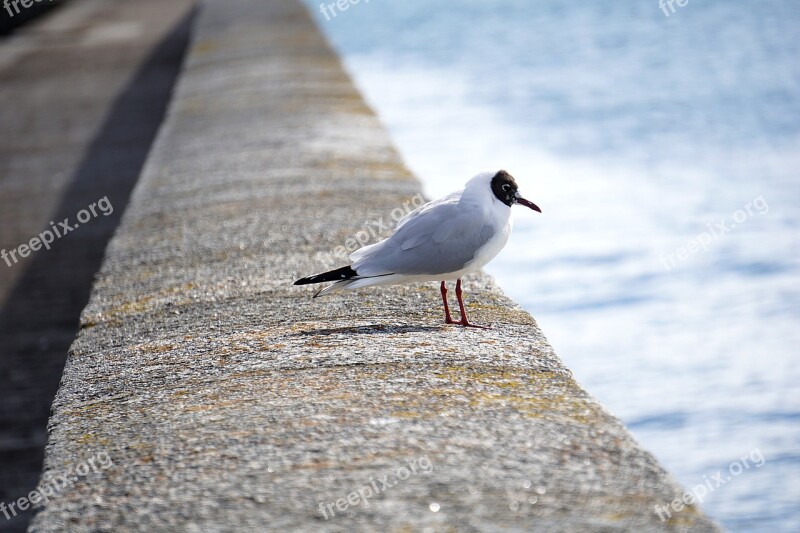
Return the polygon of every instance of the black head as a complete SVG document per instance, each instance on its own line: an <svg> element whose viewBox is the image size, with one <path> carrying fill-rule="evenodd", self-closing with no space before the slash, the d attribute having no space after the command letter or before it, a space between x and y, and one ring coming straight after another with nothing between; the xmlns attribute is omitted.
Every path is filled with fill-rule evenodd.
<svg viewBox="0 0 800 533"><path fill-rule="evenodd" d="M520 196L517 184L514 178L506 170L499 170L493 177L491 181L491 189L496 198L506 205L510 207L516 203L519 203L539 212L542 212L536 205Z"/></svg>
<svg viewBox="0 0 800 533"><path fill-rule="evenodd" d="M516 195L518 188L516 181L506 170L501 170L495 174L491 181L491 188L496 198L506 205L511 206L516 202Z"/></svg>

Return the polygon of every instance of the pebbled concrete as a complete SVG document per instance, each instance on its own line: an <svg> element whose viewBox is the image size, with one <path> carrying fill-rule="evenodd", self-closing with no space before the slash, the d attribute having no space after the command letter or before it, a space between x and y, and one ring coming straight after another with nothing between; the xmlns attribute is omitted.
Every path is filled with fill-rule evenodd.
<svg viewBox="0 0 800 533"><path fill-rule="evenodd" d="M485 332L442 325L436 284L361 291L312 300L313 289L291 286L293 279L331 267L328 254L361 229L361 222L387 219L420 189L400 160L381 124L363 101L304 9L295 1L216 0L202 4L189 55L167 118L95 283L53 407L44 477L71 472L88 459L106 453L114 465L79 477L49 500L34 521L31 531L715 531L716 527L692 506L662 523L653 509L683 493L651 455L639 447L622 425L577 385L532 318L481 274L466 281L471 318L496 327ZM376 492L364 504L365 486Z"/></svg>

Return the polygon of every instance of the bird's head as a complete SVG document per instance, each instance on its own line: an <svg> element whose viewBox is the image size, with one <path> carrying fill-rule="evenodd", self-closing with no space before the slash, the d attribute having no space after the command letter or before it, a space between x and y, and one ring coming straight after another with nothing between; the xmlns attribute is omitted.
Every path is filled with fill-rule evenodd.
<svg viewBox="0 0 800 533"><path fill-rule="evenodd" d="M495 198L504 204L510 207L515 204L519 204L541 213L541 209L534 203L522 197L518 189L518 186L514 178L506 170L501 170L493 174L489 173L484 177L488 178L490 189Z"/></svg>

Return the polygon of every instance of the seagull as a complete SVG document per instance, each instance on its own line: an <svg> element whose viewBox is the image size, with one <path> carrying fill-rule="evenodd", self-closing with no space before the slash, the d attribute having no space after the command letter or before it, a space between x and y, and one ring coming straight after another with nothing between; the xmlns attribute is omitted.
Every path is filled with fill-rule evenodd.
<svg viewBox="0 0 800 533"><path fill-rule="evenodd" d="M377 243L358 249L349 256L351 265L296 280L293 285L302 285L335 282L315 293L314 298L345 289L349 290L373 286L439 281L445 316L445 323L476 328L486 328L469 322L462 297L461 278L465 275L479 270L492 260L506 244L512 230L511 207L517 203L541 213L540 208L520 195L515 179L505 169L495 172L484 172L476 175L460 190L420 206L401 219L392 235ZM448 304L446 281L454 281L461 321L453 321Z"/></svg>

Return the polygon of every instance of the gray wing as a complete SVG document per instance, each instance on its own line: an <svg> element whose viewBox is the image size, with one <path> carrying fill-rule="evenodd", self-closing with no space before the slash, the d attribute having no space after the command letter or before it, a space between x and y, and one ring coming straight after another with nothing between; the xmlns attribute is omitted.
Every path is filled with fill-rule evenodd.
<svg viewBox="0 0 800 533"><path fill-rule="evenodd" d="M381 242L358 251L351 256L354 260L353 267L360 276L373 276L393 273L408 275L435 275L459 271L476 256L477 251L495 234L494 227L486 222L479 209L465 209L457 203L457 197L434 205L428 204L401 222L393 235Z"/></svg>

